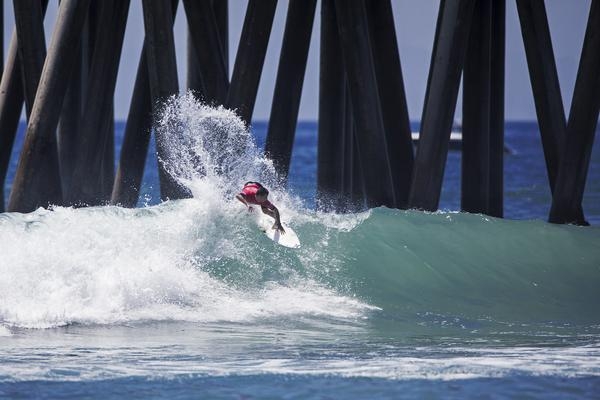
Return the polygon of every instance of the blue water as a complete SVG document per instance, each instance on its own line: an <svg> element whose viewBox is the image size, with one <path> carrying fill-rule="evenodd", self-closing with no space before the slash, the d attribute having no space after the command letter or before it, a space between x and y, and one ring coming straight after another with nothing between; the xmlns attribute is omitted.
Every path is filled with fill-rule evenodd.
<svg viewBox="0 0 600 400"><path fill-rule="evenodd" d="M504 162L505 195L504 216L509 219L536 219L547 220L551 203L551 198L542 146L537 121L507 121L505 129L505 146L507 151ZM290 168L288 190L303 199L308 207L315 207L315 201L317 168L316 164L317 152L317 122L302 121L298 124ZM583 205L586 217L591 224L600 224L600 141L595 139L584 196ZM453 211L460 210L460 180L461 156L460 151L450 151L448 155L439 207L442 210ZM160 200L155 158L150 155L145 178L145 186L140 204L157 204ZM258 148L264 148L268 123L263 121L254 121L252 128ZM122 132L125 123L117 123L117 131ZM418 131L418 124L413 122L413 130Z"/></svg>
<svg viewBox="0 0 600 400"><path fill-rule="evenodd" d="M507 121L505 128L505 147L507 151L504 161L504 215L506 219L547 220L551 203L551 198L539 130L536 121ZM317 141L317 122L301 120L298 124L290 168L287 190L302 199L309 208L315 208ZM596 139L593 148L583 201L583 207L587 221L595 225L600 224L600 140ZM461 156L460 151L449 151L440 201L440 210L451 211L460 210L460 180ZM147 162L138 206L155 205L160 202L160 196L154 138L152 138L147 158ZM22 121L19 128L4 189L5 199L9 198L10 188L17 164L19 151L22 146L25 125ZM268 123L264 121L254 121L251 128L257 147L262 149L266 138ZM118 120L115 124L115 153L120 155L120 148L126 123ZM412 123L413 130L418 131L418 123Z"/></svg>
<svg viewBox="0 0 600 400"><path fill-rule="evenodd" d="M505 220L459 212L460 152L449 154L440 209L436 214L380 208L354 214L323 213L314 209L316 124L305 121L299 125L288 186L280 186L269 162L260 155L267 125L256 121L250 134L232 113L201 106L186 96L172 102L159 129L173 129L174 144L169 150L169 169L194 194L192 199L159 203L155 156L149 157L139 208L132 209L110 206L73 209L61 207L26 214L0 213L0 398L148 398L287 399L504 398L599 398L600 382L600 228L546 224L550 199L537 126L528 122L507 122L506 143L512 152L505 157ZM300 249L279 248L256 229L256 213L249 214L232 197L242 183L258 176L270 187L272 199L303 242ZM592 225L600 223L599 155L596 141L584 201L585 214ZM230 144L223 159L214 137L225 137ZM117 124L117 155L124 124ZM203 166L201 175L195 165L199 159Z"/></svg>

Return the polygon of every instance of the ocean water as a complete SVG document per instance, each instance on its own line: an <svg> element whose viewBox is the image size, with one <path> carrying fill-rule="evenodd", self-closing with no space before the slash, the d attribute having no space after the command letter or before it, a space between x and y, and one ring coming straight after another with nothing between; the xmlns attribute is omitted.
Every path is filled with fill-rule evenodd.
<svg viewBox="0 0 600 400"><path fill-rule="evenodd" d="M170 101L157 125L173 138L165 162L169 171L194 195L189 199L159 203L154 157L149 157L139 208L129 210L116 206L40 209L28 214L0 213L0 398L183 398L256 399L536 398L577 399L600 398L600 248L599 159L596 143L583 206L591 228L546 224L549 201L543 158L535 123L507 123L506 220L459 212L460 153L450 152L440 212L428 213L378 208L355 214L324 213L314 209L316 125L300 123L288 186L281 185L269 161L260 156L266 125L255 122L250 133L230 111L206 107L185 96ZM259 178L271 189L271 198L303 242L300 249L279 248L256 229L255 216L232 198L244 181ZM117 146L124 126L117 125Z"/></svg>

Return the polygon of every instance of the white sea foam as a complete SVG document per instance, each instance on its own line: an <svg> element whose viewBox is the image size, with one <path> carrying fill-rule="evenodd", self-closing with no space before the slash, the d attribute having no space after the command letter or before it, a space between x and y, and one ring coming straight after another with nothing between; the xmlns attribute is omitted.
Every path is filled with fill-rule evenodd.
<svg viewBox="0 0 600 400"><path fill-rule="evenodd" d="M11 336L11 334L10 330L6 327L2 325L0 325L0 337L6 337Z"/></svg>
<svg viewBox="0 0 600 400"><path fill-rule="evenodd" d="M251 220L232 211L233 205L214 204L207 198L185 200L137 210L108 207L77 209L56 207L52 212L42 209L27 215L13 214L0 220L0 238L2 258L0 264L0 321L15 326L41 328L76 323L95 323L108 324L139 320L234 321L299 313L348 317L358 317L368 308L364 303L343 296L307 278L284 279L275 283L261 278L266 269L278 276L292 276L275 272L289 268L285 257L258 256L265 251L256 248L257 241L247 240L249 235L259 238ZM237 273L235 280L226 279ZM218 268L220 276L213 274Z"/></svg>
<svg viewBox="0 0 600 400"><path fill-rule="evenodd" d="M273 245L259 235L244 208L233 197L245 181L260 179L272 188L270 197L278 206L285 220L309 223L326 220L304 210L299 200L289 195L280 187L271 162L261 156L244 124L230 110L209 107L197 102L190 94L170 99L165 107L157 128L171 139L164 162L171 174L191 191L194 198L133 210L116 207L68 208L41 209L29 214L2 214L0 220L0 323L21 327L44 328L74 323L109 324L143 320L236 321L295 313L322 314L346 317L359 317L369 308L365 303L344 297L306 277L296 277L290 265L297 257L310 263L328 264L326 256L311 255L309 250L299 253L272 252ZM344 221L329 225L345 226Z"/></svg>

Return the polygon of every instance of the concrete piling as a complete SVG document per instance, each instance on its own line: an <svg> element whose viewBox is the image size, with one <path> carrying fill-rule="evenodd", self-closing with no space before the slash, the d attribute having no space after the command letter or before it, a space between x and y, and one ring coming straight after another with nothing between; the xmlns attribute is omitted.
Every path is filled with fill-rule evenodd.
<svg viewBox="0 0 600 400"><path fill-rule="evenodd" d="M112 119L106 118L112 116L112 108L113 102L108 100L113 97L121 51L129 7L129 0L106 0L101 3L97 22L106 28L106 32L95 38L94 50L88 80L88 87L77 148L77 154L72 177L72 186L68 196L69 203L76 204L97 205L103 203L105 196L103 192L103 179L108 175L112 178L112 168L103 170L103 161L107 160L110 165L111 153L106 157L107 144L111 144L114 150L114 141L110 139Z"/></svg>
<svg viewBox="0 0 600 400"><path fill-rule="evenodd" d="M549 221L556 223L573 223L581 225L587 224L581 211L584 190L600 107L600 1L594 0L591 5L583 47L567 126L567 135L564 148L560 157L560 163L553 195Z"/></svg>
<svg viewBox="0 0 600 400"><path fill-rule="evenodd" d="M529 71L546 163L549 184L553 192L559 165L559 149L563 147L566 135L566 121L552 46L544 2L533 0L517 0L517 5Z"/></svg>
<svg viewBox="0 0 600 400"><path fill-rule="evenodd" d="M226 68L225 59L218 26L212 2L208 0L183 0L187 18L191 44L194 48L189 52L197 58L193 73L202 81L195 84L202 93L204 100L214 104L221 104L225 102L229 86L228 72Z"/></svg>
<svg viewBox="0 0 600 400"><path fill-rule="evenodd" d="M25 97L26 111L27 119L29 119L33 105L43 66L46 55L46 50L45 35L43 25L43 14L41 0L24 0L13 2L15 15L15 24L17 32L18 52L21 61L20 65Z"/></svg>
<svg viewBox="0 0 600 400"><path fill-rule="evenodd" d="M389 159L375 69L369 35L369 29L364 0L340 1L335 0L337 19L343 58L348 80L348 89L351 98L356 127L356 138L359 145L358 149L362 163L365 183L367 202L369 207L385 206L396 207L396 202L393 177Z"/></svg>
<svg viewBox="0 0 600 400"><path fill-rule="evenodd" d="M492 2L477 0L475 7L463 73L463 93L461 193L461 209L466 212L481 213L501 217L503 213L503 167L504 145L504 43L505 7L504 0Z"/></svg>
<svg viewBox="0 0 600 400"><path fill-rule="evenodd" d="M290 0L279 63L265 146L265 154L272 159L279 174L282 178L286 179L289 171L303 84L316 5L316 0Z"/></svg>
<svg viewBox="0 0 600 400"><path fill-rule="evenodd" d="M277 3L277 0L249 0L243 27L235 61L226 103L227 107L235 110L242 120L249 125L252 117L258 88Z"/></svg>
<svg viewBox="0 0 600 400"><path fill-rule="evenodd" d="M550 190L553 194L560 161L560 150L565 146L567 124L560 89L555 60L544 2L532 0L517 0L517 6L530 76L537 116L543 147ZM583 210L579 207L578 220L585 221Z"/></svg>
<svg viewBox="0 0 600 400"><path fill-rule="evenodd" d="M492 67L491 50L492 7L491 2L485 1L476 1L473 20L469 37L469 43L464 65L463 78L462 148L461 209L466 212L477 213L487 213L490 197L490 138L491 100L491 71Z"/></svg>
<svg viewBox="0 0 600 400"><path fill-rule="evenodd" d="M137 72L122 144L121 153L111 197L111 204L120 205L124 207L135 207L138 200L151 136L152 122L152 107L148 73L148 67L146 55L146 44L143 45L139 62Z"/></svg>
<svg viewBox="0 0 600 400"><path fill-rule="evenodd" d="M319 121L318 132L317 175L317 204L319 208L326 210L335 209L342 192L344 177L344 144L345 106L347 86L342 58L334 0L322 0L321 5L319 95L319 104L318 115Z"/></svg>
<svg viewBox="0 0 600 400"><path fill-rule="evenodd" d="M158 115L161 105L169 96L178 94L179 90L173 32L172 28L173 22L172 3L168 0L144 0L143 5L146 36L146 53L151 96L152 97L153 115ZM164 131L157 130L156 144L159 161L159 176L161 188L161 200L188 198L190 194L169 174L164 163L166 156L169 139Z"/></svg>
<svg viewBox="0 0 600 400"><path fill-rule="evenodd" d="M456 1L442 0L440 6L430 69L421 124L419 140L411 184L411 189L409 197L409 207L431 211L435 211L438 207L450 136L463 64L466 51L475 0L460 0Z"/></svg>
<svg viewBox="0 0 600 400"><path fill-rule="evenodd" d="M63 203L55 132L74 59L77 53L71 50L78 46L90 0L63 0L60 5L59 14L40 80L27 128L24 146L19 161L9 200L8 211L29 212L40 206Z"/></svg>
<svg viewBox="0 0 600 400"><path fill-rule="evenodd" d="M490 47L492 63L491 68L490 99L490 120L489 153L490 162L489 175L489 192L487 214L499 218L503 217L504 209L504 152L505 106L505 48L506 0L496 0L491 3L491 30Z"/></svg>
<svg viewBox="0 0 600 400"><path fill-rule="evenodd" d="M366 9L375 70L388 153L387 155L392 173L393 187L396 200L394 206L400 208L407 208L414 159L410 125L402 72L397 43L391 4L389 0L366 0Z"/></svg>
<svg viewBox="0 0 600 400"><path fill-rule="evenodd" d="M6 62L0 83L0 212L5 212L4 186L8 171L11 154L24 101L23 87L21 77L20 61L17 48L17 35L15 29L12 34L7 56Z"/></svg>

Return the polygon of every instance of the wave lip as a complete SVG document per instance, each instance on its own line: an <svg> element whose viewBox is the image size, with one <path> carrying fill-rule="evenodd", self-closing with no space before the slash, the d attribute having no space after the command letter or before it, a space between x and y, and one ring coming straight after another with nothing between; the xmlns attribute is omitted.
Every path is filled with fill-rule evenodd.
<svg viewBox="0 0 600 400"><path fill-rule="evenodd" d="M463 213L426 213L379 208L372 211L370 217L349 233L340 233L338 246L347 260L345 273L352 284L353 293L379 307L391 318L401 315L417 322L426 322L415 315L430 315L473 322L473 326L465 329L477 329L477 325L500 324L507 327L513 324L541 324L598 326L600 322L600 246L600 229L553 225L538 221L511 221Z"/></svg>
<svg viewBox="0 0 600 400"><path fill-rule="evenodd" d="M295 314L322 315L332 318L369 318L376 328L391 327L392 335L405 328L428 327L430 332L449 327L475 332L483 326L506 330L525 325L571 327L600 326L600 229L552 225L538 221L509 221L462 213L427 213L380 208L357 214L336 214L307 210L299 199L286 191L276 175L271 161L262 156L245 124L230 110L208 107L188 94L172 98L165 104L156 129L164 130L162 137L172 137L163 162L171 175L193 194L193 198L137 209L106 207L41 209L29 214L6 213L0 216L0 323L22 327L50 327L71 324L114 324L146 320L236 321ZM270 198L280 210L283 218L298 233L303 247L295 250L279 248L260 233L253 218L234 197L247 180L261 180L270 188Z"/></svg>
<svg viewBox="0 0 600 400"><path fill-rule="evenodd" d="M213 202L209 199L188 199L140 209L125 209L118 207L97 207L77 209L57 207L51 211L41 209L31 214L12 214L0 220L0 243L19 243L19 246L3 246L0 267L0 322L14 327L45 328L75 324L121 324L137 321L246 321L295 315L324 316L332 318L363 318L372 308L364 302L340 293L306 274L296 253L275 248L256 227L252 219L235 211L235 203L223 205L221 200Z"/></svg>

